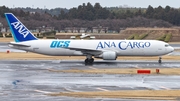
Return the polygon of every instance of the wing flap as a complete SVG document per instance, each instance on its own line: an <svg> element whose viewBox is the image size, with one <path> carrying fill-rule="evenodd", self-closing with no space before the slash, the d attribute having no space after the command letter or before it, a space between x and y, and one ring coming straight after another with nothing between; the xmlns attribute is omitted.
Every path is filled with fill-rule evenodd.
<svg viewBox="0 0 180 101"><path fill-rule="evenodd" d="M80 51L84 54L86 54L97 55L102 54L103 51L102 50L98 50L86 48L80 48L68 47L67 49L78 51Z"/></svg>

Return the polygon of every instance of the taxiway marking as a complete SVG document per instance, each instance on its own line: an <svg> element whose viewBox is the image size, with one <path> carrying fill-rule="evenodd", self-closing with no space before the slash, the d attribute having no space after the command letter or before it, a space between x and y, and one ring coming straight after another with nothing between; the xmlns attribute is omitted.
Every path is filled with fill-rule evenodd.
<svg viewBox="0 0 180 101"><path fill-rule="evenodd" d="M47 94L52 93L54 92L43 91L41 90L33 90L36 92Z"/></svg>
<svg viewBox="0 0 180 101"><path fill-rule="evenodd" d="M92 69L97 70L97 68L91 67L88 68Z"/></svg>
<svg viewBox="0 0 180 101"><path fill-rule="evenodd" d="M102 91L109 91L109 90L101 88L95 88Z"/></svg>
<svg viewBox="0 0 180 101"><path fill-rule="evenodd" d="M170 90L172 89L162 86L159 87L166 90Z"/></svg>

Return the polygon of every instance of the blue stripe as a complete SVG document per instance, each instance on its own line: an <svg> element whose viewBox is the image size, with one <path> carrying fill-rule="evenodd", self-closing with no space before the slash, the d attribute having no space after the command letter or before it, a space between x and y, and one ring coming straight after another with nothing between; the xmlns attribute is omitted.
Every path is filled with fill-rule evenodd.
<svg viewBox="0 0 180 101"><path fill-rule="evenodd" d="M5 16L9 26L12 33L13 37L15 41L15 42L19 42L19 40L17 40L16 35L15 37L14 31L13 31L10 23L8 18L6 14L5 15Z"/></svg>

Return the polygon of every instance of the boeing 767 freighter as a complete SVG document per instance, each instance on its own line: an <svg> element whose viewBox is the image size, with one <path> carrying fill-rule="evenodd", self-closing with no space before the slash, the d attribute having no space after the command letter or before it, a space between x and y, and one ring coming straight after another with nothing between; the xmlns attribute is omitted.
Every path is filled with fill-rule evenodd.
<svg viewBox="0 0 180 101"><path fill-rule="evenodd" d="M10 42L9 45L11 47L17 49L46 55L57 56L86 56L85 63L86 64L93 64L94 60L92 57L96 58L100 58L104 60L116 60L118 56L159 56L159 58L158 62L161 63L161 56L170 53L174 51L174 48L169 45L169 44L162 41L154 40L80 40L60 39L50 39L52 40L44 39L37 39L20 21L11 13L5 13L5 16L12 33L15 42Z"/></svg>

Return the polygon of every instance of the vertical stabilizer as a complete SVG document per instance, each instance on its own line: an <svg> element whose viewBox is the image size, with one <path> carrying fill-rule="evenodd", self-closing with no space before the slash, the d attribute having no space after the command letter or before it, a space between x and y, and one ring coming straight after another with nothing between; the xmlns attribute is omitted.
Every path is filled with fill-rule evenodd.
<svg viewBox="0 0 180 101"><path fill-rule="evenodd" d="M11 13L5 13L5 16L9 26L12 34L15 41L16 42L28 41L33 40L37 40L37 39L24 25Z"/></svg>

